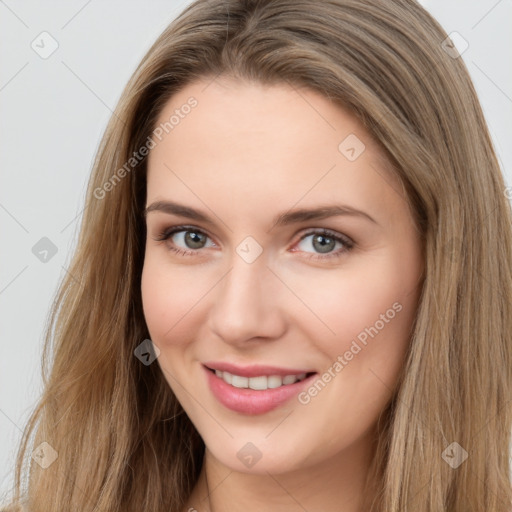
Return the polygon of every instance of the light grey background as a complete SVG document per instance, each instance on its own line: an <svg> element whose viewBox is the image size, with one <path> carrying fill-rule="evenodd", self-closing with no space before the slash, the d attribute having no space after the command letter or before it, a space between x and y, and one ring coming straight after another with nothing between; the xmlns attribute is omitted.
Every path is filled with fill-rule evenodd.
<svg viewBox="0 0 512 512"><path fill-rule="evenodd" d="M0 0L0 84L1 128L0 223L3 250L0 266L1 353L0 362L0 494L7 492L13 485L14 456L22 430L41 390L41 360L42 335L50 305L59 282L64 275L75 243L87 180L102 133L124 86L142 57L156 38L190 1L164 1L78 0L41 3L31 0L17 3L13 0ZM484 0L469 3L462 0L426 0L421 3L436 17L448 33L458 32L469 45L462 55L475 84L508 185L512 185L512 157L510 140L512 119L512 0ZM31 250L42 237L49 237L58 252L46 262L41 262ZM45 60L30 46L34 40L40 52L51 48L51 39L39 35L46 30L58 43L56 51ZM455 37L456 46L462 51L463 40Z"/></svg>

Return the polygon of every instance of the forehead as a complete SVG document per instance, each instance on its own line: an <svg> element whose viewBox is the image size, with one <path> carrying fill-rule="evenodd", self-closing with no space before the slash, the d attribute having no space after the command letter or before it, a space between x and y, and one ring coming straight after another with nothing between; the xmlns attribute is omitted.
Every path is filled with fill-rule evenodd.
<svg viewBox="0 0 512 512"><path fill-rule="evenodd" d="M266 86L256 83L217 79L212 82L201 81L190 84L172 97L161 112L156 128L160 137L152 137L156 144L150 153L148 163L148 200L186 198L199 207L208 199L217 209L227 205L242 215L290 207L300 201L300 206L316 205L318 201L355 203L377 214L378 203L391 208L400 198L400 187L395 176L388 172L385 154L364 128L358 119L347 110L317 92L285 84Z"/></svg>

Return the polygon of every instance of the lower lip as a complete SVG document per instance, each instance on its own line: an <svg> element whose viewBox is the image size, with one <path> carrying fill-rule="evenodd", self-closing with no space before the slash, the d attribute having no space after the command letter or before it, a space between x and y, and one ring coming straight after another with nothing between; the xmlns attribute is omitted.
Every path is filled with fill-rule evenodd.
<svg viewBox="0 0 512 512"><path fill-rule="evenodd" d="M231 410L248 415L254 415L266 413L278 407L299 393L317 374L313 374L306 378L293 384L285 385L275 388L264 390L253 390L249 388L237 388L228 384L209 369L203 366L208 382L210 389L219 402Z"/></svg>

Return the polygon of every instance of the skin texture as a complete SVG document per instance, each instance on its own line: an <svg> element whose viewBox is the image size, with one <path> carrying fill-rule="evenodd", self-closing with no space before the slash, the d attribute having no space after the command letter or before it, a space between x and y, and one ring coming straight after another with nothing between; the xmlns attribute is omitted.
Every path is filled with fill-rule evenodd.
<svg viewBox="0 0 512 512"><path fill-rule="evenodd" d="M152 340L160 351L157 361L165 378L205 442L206 454L201 476L184 510L251 511L271 508L275 511L315 510L352 512L361 510L362 488L371 457L376 420L390 399L407 350L419 295L423 266L421 242L398 180L388 172L383 152L351 113L316 92L287 85L269 86L220 78L192 83L170 99L158 120L163 123L192 96L199 102L151 150L148 161L147 206L166 199L201 210L213 219L212 225L159 211L148 212L146 251L141 285L145 317ZM255 363L316 370L320 377L331 368L331 380L304 404L296 396L271 412L251 416L229 410L216 400L208 386L201 363L210 359L244 365ZM292 209L344 204L363 211L375 219L345 215L273 228L272 218ZM194 245L187 244L184 230L164 241L155 240L164 230L184 224L206 234ZM250 235L263 251L251 264L241 257L235 249ZM354 241L351 251L341 242L315 243L315 231L325 228ZM236 455L248 441L257 447L262 457L249 469ZM344 355L371 325L374 330L350 361ZM339 146L352 133L365 145L363 152L353 139ZM169 249L175 247L196 252L192 255L178 255ZM345 363L341 371L333 368L340 355ZM205 471L211 495L207 498Z"/></svg>

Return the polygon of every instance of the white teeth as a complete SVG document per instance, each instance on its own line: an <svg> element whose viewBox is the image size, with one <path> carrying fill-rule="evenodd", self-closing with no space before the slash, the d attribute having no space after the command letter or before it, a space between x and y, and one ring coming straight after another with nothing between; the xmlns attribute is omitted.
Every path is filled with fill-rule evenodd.
<svg viewBox="0 0 512 512"><path fill-rule="evenodd" d="M267 389L267 377L265 376L260 376L258 377L252 377L248 379L249 381L249 388L253 389L254 390L263 390Z"/></svg>
<svg viewBox="0 0 512 512"><path fill-rule="evenodd" d="M302 380L306 377L306 373L302 373L297 375L288 375L283 377L276 375L268 376L259 376L250 378L236 375L226 372L215 370L217 377L221 378L227 383L238 388L249 388L255 390L263 390L276 388L285 385L290 385L298 381Z"/></svg>
<svg viewBox="0 0 512 512"><path fill-rule="evenodd" d="M268 388L276 388L281 386L282 384L282 380L281 376L274 376L276 375L267 377L267 384Z"/></svg>
<svg viewBox="0 0 512 512"><path fill-rule="evenodd" d="M232 375L232 381L231 385L238 388L247 388L249 384L249 378L241 376L236 375Z"/></svg>

